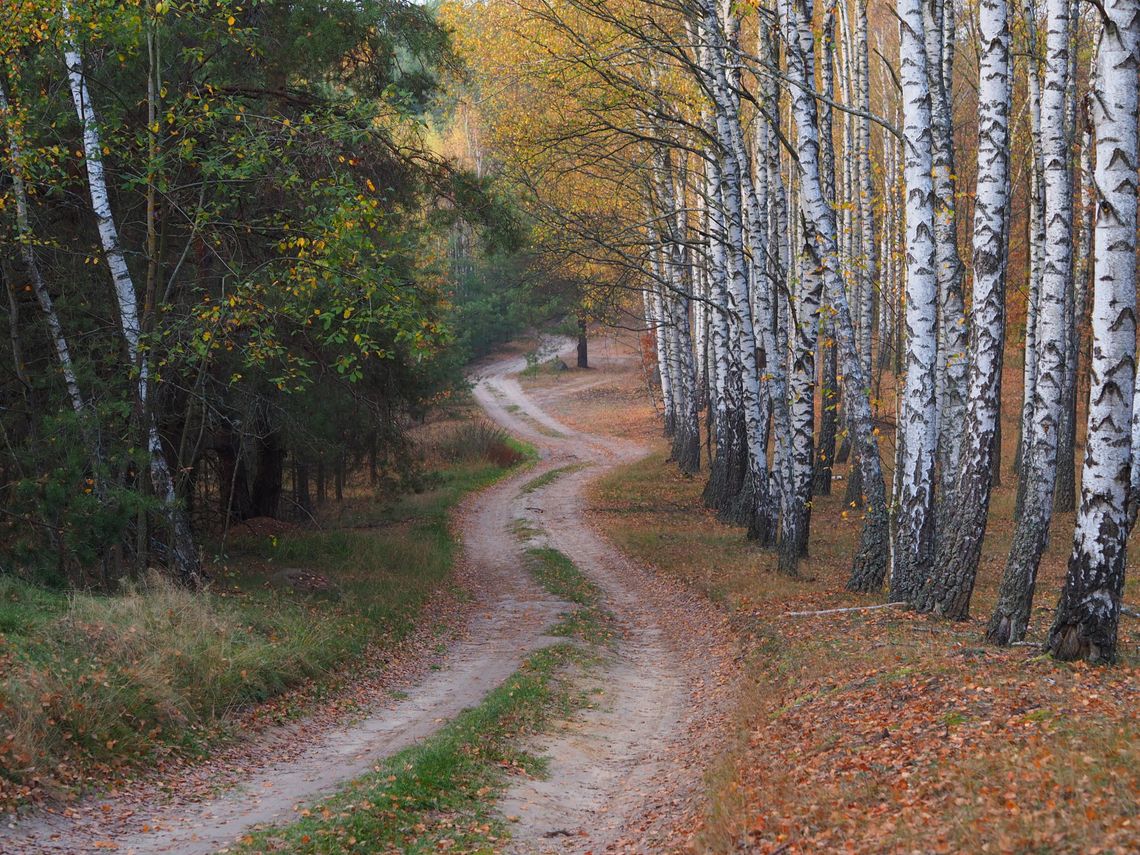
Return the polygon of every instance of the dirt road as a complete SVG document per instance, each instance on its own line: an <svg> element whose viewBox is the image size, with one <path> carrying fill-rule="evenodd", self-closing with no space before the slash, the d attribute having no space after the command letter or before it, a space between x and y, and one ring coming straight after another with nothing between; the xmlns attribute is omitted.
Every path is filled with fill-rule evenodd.
<svg viewBox="0 0 1140 855"><path fill-rule="evenodd" d="M524 392L514 376L526 363L519 358L496 361L483 370L474 394L489 416L539 449L542 458L537 468L510 478L469 499L461 509L465 582L476 598L472 618L439 667L354 721L341 722L314 735L304 749L268 757L240 773L222 792L202 799L201 778L167 781L161 798L142 790L87 803L64 814L43 813L0 832L0 851L15 853L103 852L113 843L122 852L203 855L217 851L256 825L289 822L297 809L371 769L375 762L423 738L509 676L530 653L557 640L544 634L567 606L539 588L523 568L522 545L513 531L515 519L527 519L538 540L566 553L602 590L623 631L616 654L592 680L602 702L535 747L550 758L548 779L520 782L508 792L501 809L511 820L512 852L603 852L610 845L624 850L661 851L681 845L674 819L690 806L722 716L728 663L721 616L697 597L662 583L632 564L593 531L584 516L586 483L608 468L645 453L636 443L577 432L555 420ZM538 474L570 463L581 465L542 488L525 494L520 488Z"/></svg>

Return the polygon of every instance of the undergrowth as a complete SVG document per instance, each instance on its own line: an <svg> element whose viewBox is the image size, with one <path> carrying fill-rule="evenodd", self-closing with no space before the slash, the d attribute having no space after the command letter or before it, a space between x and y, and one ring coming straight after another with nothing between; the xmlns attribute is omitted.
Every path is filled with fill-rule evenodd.
<svg viewBox="0 0 1140 855"><path fill-rule="evenodd" d="M360 655L369 644L392 644L407 635L430 595L447 584L457 547L450 530L450 511L464 494L493 482L506 471L490 452L485 458L454 463L438 475L433 489L361 511L368 525L330 530L291 529L272 537L234 536L226 561L212 568L216 581L209 591L192 594L154 575L113 596L45 590L9 577L0 577L0 803L10 807L48 793L70 796L92 785L106 786L125 768L149 764L170 753L197 753L227 733L234 713L315 678L323 679ZM322 579L321 591L295 591L281 576L294 569ZM528 448L505 439L512 463L528 457Z"/></svg>

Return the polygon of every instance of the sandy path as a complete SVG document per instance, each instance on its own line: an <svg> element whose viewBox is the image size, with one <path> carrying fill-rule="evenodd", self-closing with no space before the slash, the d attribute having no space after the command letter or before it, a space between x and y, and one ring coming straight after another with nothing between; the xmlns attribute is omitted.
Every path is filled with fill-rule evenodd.
<svg viewBox="0 0 1140 855"><path fill-rule="evenodd" d="M275 759L271 738L266 756L243 770L236 785L203 800L201 780L169 781L161 800L143 790L91 802L61 814L43 812L0 831L0 853L102 853L113 844L119 852L206 855L226 846L256 825L288 822L299 808L372 768L380 759L420 740L507 678L531 652L559 640L544 634L566 605L538 588L522 567L522 549L510 527L523 517L540 533L536 537L569 555L602 589L623 630L617 653L592 680L602 702L535 747L551 758L547 781L522 781L510 790L501 808L512 820L512 852L599 851L607 847L661 852L670 845L668 817L693 793L720 708L707 683L723 684L721 618L701 601L664 585L628 562L591 529L584 516L584 486L603 470L644 453L637 444L579 433L551 418L511 376L526 366L520 357L486 366L473 392L490 417L537 447L543 459L537 468L515 476L466 501L461 511L466 583L478 603L466 630L444 657L441 666L407 688L400 699L374 705L364 716L320 730L305 748ZM521 486L542 472L572 462L586 465L535 492L522 494Z"/></svg>
<svg viewBox="0 0 1140 855"><path fill-rule="evenodd" d="M728 629L722 614L690 591L657 578L628 559L595 531L586 518L588 484L609 468L642 457L647 451L636 442L576 431L549 417L512 377L495 372L483 380L484 408L505 426L528 436L557 466L580 465L530 496L523 517L536 533L532 545L550 545L565 554L603 591L606 607L616 615L621 632L617 651L603 669L587 678L584 688L598 698L598 705L566 723L560 732L533 747L549 759L549 775L541 780L522 780L510 789L499 807L513 821L511 853L595 853L608 850L662 852L683 848L686 842L676 823L682 814L692 815L700 798L701 773L716 753L717 735L724 723L735 672ZM573 385L573 395L600 384L597 380ZM536 423L559 434L553 437L526 422Z"/></svg>

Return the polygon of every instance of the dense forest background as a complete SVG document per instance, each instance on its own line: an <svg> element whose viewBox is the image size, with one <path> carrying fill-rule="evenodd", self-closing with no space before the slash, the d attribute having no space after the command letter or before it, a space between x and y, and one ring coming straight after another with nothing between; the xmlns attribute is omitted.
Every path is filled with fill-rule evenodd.
<svg viewBox="0 0 1140 855"><path fill-rule="evenodd" d="M305 518L354 471L366 470L373 483L395 484L413 468L404 435L409 420L463 384L463 365L538 316L556 317L560 309L535 289L535 255L523 251L528 228L510 192L455 145L463 130L454 96L443 97L444 84L460 84L466 73L432 7L398 2L21 2L0 11L4 144L1 258L8 336L3 356L2 549L5 572L48 583L113 588L119 579L158 565L192 585L202 583L201 552L229 523L256 517Z"/></svg>

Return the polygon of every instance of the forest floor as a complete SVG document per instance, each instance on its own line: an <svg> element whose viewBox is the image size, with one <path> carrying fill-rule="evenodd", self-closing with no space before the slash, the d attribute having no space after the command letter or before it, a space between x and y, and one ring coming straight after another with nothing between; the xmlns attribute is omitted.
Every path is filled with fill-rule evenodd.
<svg viewBox="0 0 1140 855"><path fill-rule="evenodd" d="M647 369L637 338L621 334L591 340L591 369L570 369L516 348L481 366L474 396L489 417L538 450L536 464L467 498L454 522L462 544L457 595L433 601L406 644L365 670L347 705L334 694L318 713L261 733L203 763L187 764L52 815L39 814L0 834L3 852L263 853L553 852L1132 852L1138 837L1140 624L1122 624L1122 663L1110 669L1058 664L1028 646L999 651L980 641L1010 540L1014 477L998 490L971 622L946 623L887 607L817 614L821 610L879 606L885 597L852 595L843 589L860 522L858 509L843 503L844 467L837 467L834 493L814 504L811 552L796 580L775 573L773 556L747 543L741 529L719 523L701 504L702 479L682 477L671 464L646 384ZM1073 521L1060 514L1042 573L1030 640L1041 639L1062 575ZM1006 461L1012 459L1014 430L1006 429ZM1125 597L1135 604L1140 588L1132 578ZM1006 412L1016 412L1016 392L1007 391Z"/></svg>
<svg viewBox="0 0 1140 855"><path fill-rule="evenodd" d="M861 524L860 511L844 502L846 465L836 467L833 494L814 500L810 553L797 580L775 573L775 557L747 543L742 529L719 522L700 501L704 479L683 477L671 463L648 393L637 340L624 335L609 346L623 348L629 357L610 371L546 373L523 383L561 422L639 441L652 452L603 476L588 493L593 522L632 561L704 593L725 611L741 651L744 680L732 732L706 781L708 800L703 810L674 817L700 850L752 852L1136 852L1140 846L1140 620L1122 617L1119 665L1106 669L1054 662L1040 653L1072 541L1073 513L1058 514L1037 586L1038 596L1027 646L1000 650L981 641L1011 540L1016 477L1006 468L995 500L970 621L953 624L889 607L815 615L815 611L882 605L886 596L859 596L843 590ZM1014 459L1016 421L1006 418L1004 460ZM1021 391L1011 382L1005 390L1004 412L1017 414ZM1140 581L1131 573L1124 599L1140 604ZM883 454L889 471L892 439L887 419ZM884 381L884 412L890 413L890 375ZM1134 541L1132 567L1140 556Z"/></svg>

